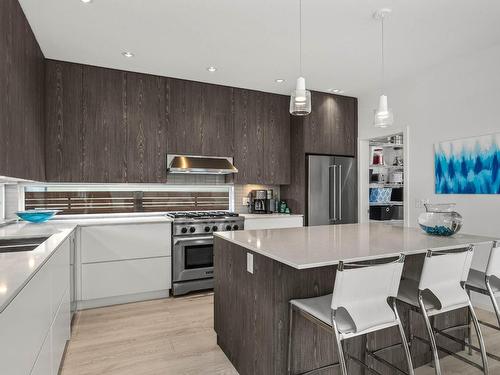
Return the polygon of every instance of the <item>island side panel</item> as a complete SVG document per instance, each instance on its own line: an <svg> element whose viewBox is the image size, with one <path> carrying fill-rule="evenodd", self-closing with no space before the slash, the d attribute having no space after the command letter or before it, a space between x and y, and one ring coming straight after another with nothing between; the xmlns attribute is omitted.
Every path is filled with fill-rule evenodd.
<svg viewBox="0 0 500 375"><path fill-rule="evenodd" d="M332 293L336 269L332 266L303 270L297 270L268 258L257 254L223 239L216 237L214 242L215 288L214 304L215 324L219 345L241 375L260 374L286 374L289 318L289 300L293 298L307 298ZM294 353L294 374L337 361L331 335L295 313L293 349ZM364 337L350 341L348 346L351 354L361 355L364 347ZM247 252L252 254L254 259L254 270L253 274L246 271Z"/></svg>

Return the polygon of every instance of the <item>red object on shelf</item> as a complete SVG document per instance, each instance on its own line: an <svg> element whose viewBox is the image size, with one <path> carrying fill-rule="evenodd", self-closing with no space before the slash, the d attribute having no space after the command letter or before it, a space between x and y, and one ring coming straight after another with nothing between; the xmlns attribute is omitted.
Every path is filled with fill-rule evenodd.
<svg viewBox="0 0 500 375"><path fill-rule="evenodd" d="M373 155L373 165L383 165L383 150L381 149L375 149Z"/></svg>

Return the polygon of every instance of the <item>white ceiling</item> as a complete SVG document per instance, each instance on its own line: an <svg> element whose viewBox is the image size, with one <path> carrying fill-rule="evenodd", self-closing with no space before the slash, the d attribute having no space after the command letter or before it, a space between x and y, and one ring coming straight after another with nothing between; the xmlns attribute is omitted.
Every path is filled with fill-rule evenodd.
<svg viewBox="0 0 500 375"><path fill-rule="evenodd" d="M298 0L93 0L89 5L77 0L19 0L26 14L46 57L55 59L160 75L287 94L291 91L298 73ZM310 89L325 91L331 88L342 88L347 95L355 96L380 84L380 25L372 19L373 10L383 7L391 7L393 12L386 21L386 61L388 81L400 78L444 61L500 43L500 0L303 0L303 72ZM133 51L135 57L127 60L120 53L125 50ZM205 68L212 65L218 68L218 72L210 73ZM287 79L283 84L274 83L276 78Z"/></svg>

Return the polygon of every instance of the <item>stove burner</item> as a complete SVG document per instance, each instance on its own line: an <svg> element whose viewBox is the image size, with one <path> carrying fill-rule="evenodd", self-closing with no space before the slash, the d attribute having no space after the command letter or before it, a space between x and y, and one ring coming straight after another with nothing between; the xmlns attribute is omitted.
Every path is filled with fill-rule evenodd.
<svg viewBox="0 0 500 375"><path fill-rule="evenodd" d="M204 219L217 218L232 217L236 217L240 216L236 213L223 211L208 211L204 212L198 211L200 212L187 211L189 212L172 212L167 214L167 216L176 219Z"/></svg>

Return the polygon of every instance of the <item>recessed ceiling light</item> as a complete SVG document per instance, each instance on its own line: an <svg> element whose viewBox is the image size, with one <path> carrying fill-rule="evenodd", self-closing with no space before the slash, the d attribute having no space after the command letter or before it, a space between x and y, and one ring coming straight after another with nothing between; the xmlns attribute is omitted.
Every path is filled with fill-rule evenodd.
<svg viewBox="0 0 500 375"><path fill-rule="evenodd" d="M207 71L212 72L216 72L217 70L217 68L213 66L209 66L208 68L207 66Z"/></svg>
<svg viewBox="0 0 500 375"><path fill-rule="evenodd" d="M93 1L91 0L82 0L80 1L86 4L90 3Z"/></svg>
<svg viewBox="0 0 500 375"><path fill-rule="evenodd" d="M328 89L329 92L336 94L343 94L344 92L344 91L339 89L335 89L331 88L333 89Z"/></svg>
<svg viewBox="0 0 500 375"><path fill-rule="evenodd" d="M127 58L131 58L135 56L132 52L128 51L124 51L123 53L122 51L122 55Z"/></svg>
<svg viewBox="0 0 500 375"><path fill-rule="evenodd" d="M281 83L285 82L285 79L276 79L275 82L277 83Z"/></svg>

